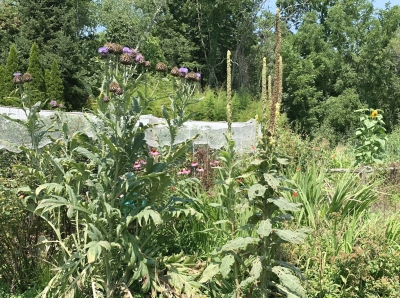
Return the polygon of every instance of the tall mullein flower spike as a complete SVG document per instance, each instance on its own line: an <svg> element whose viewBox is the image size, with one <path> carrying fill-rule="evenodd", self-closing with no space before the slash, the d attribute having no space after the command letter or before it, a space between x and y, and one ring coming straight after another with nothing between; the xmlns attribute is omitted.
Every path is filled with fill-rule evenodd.
<svg viewBox="0 0 400 298"><path fill-rule="evenodd" d="M281 44L282 40L281 40L280 17L280 12L278 8L276 11L276 37L277 43L276 41L275 56L275 63L274 82L272 98L270 102L270 118L268 130L268 136L269 140L272 140L275 133L277 121L276 116L277 103L279 102L280 78L280 60Z"/></svg>
<svg viewBox="0 0 400 298"><path fill-rule="evenodd" d="M262 93L261 97L262 103L262 114L261 121L262 125L264 125L266 121L267 105L267 64L265 56L263 59L262 74Z"/></svg>
<svg viewBox="0 0 400 298"><path fill-rule="evenodd" d="M231 53L228 49L227 54L227 112L228 132L228 137L230 140L232 136L231 132L232 128L232 100L231 81Z"/></svg>

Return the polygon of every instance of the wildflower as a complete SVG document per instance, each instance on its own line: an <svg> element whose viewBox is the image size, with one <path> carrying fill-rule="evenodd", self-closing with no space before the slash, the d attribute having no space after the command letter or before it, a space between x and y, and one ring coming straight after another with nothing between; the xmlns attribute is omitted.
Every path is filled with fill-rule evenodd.
<svg viewBox="0 0 400 298"><path fill-rule="evenodd" d="M171 186L171 190L174 192L178 189L174 186Z"/></svg>
<svg viewBox="0 0 400 298"><path fill-rule="evenodd" d="M120 95L124 94L123 93L123 89L121 88L117 88L115 92L115 94Z"/></svg>
<svg viewBox="0 0 400 298"><path fill-rule="evenodd" d="M240 178L235 181L240 184L244 181L242 180L244 179Z"/></svg>
<svg viewBox="0 0 400 298"><path fill-rule="evenodd" d="M334 155L332 155L332 159L335 159L337 157Z"/></svg>
<svg viewBox="0 0 400 298"><path fill-rule="evenodd" d="M166 72L167 70L167 65L165 63L161 62L160 62L156 64L156 71L161 72Z"/></svg>
<svg viewBox="0 0 400 298"><path fill-rule="evenodd" d="M214 160L214 164L217 165L221 162L218 160Z"/></svg>
<svg viewBox="0 0 400 298"><path fill-rule="evenodd" d="M173 76L178 77L180 75L179 70L177 67L173 67L171 70L170 74Z"/></svg>
<svg viewBox="0 0 400 298"><path fill-rule="evenodd" d="M123 47L123 54L129 54L130 56L131 52L131 49L128 47Z"/></svg>
<svg viewBox="0 0 400 298"><path fill-rule="evenodd" d="M300 171L301 170L300 167L296 167L296 171Z"/></svg>
<svg viewBox="0 0 400 298"><path fill-rule="evenodd" d="M201 78L201 74L197 72L196 74L198 82Z"/></svg>
<svg viewBox="0 0 400 298"><path fill-rule="evenodd" d="M371 117L374 118L378 115L378 111L377 110L373 110L371 114Z"/></svg>
<svg viewBox="0 0 400 298"><path fill-rule="evenodd" d="M103 58L107 57L109 53L109 49L107 47L103 46L104 47L100 47L98 50L98 52L102 58Z"/></svg>
<svg viewBox="0 0 400 298"><path fill-rule="evenodd" d="M58 106L60 109L64 109L65 107L66 106L62 103L58 104Z"/></svg>
<svg viewBox="0 0 400 298"><path fill-rule="evenodd" d="M182 67L178 69L179 75L179 76L184 77L188 74L188 69L184 67Z"/></svg>
<svg viewBox="0 0 400 298"><path fill-rule="evenodd" d="M215 165L213 161L210 161L209 163L211 167L214 167Z"/></svg>
<svg viewBox="0 0 400 298"><path fill-rule="evenodd" d="M191 171L187 169L184 168L182 169L176 174L181 175L188 175Z"/></svg>
<svg viewBox="0 0 400 298"><path fill-rule="evenodd" d="M295 191L293 191L292 195L293 197L297 197L298 195L299 194Z"/></svg>
<svg viewBox="0 0 400 298"><path fill-rule="evenodd" d="M145 160L141 159L140 158L139 163L142 165L146 165L147 163Z"/></svg>
<svg viewBox="0 0 400 298"><path fill-rule="evenodd" d="M151 148L150 153L149 151L150 155L155 156L156 156L160 155L160 151L159 153L155 148Z"/></svg>
<svg viewBox="0 0 400 298"><path fill-rule="evenodd" d="M136 57L138 53L137 53L136 49L130 49L130 54L134 59Z"/></svg>
<svg viewBox="0 0 400 298"><path fill-rule="evenodd" d="M13 83L16 84L23 84L24 82L21 76L21 73L19 72L17 72L13 74Z"/></svg>
<svg viewBox="0 0 400 298"><path fill-rule="evenodd" d="M134 169L138 171L141 170L141 163L139 162L135 162L133 168L134 166Z"/></svg>
<svg viewBox="0 0 400 298"><path fill-rule="evenodd" d="M119 89L120 88L119 84L116 82L114 81L110 83L109 86L109 91L112 92L116 92L118 88Z"/></svg>
<svg viewBox="0 0 400 298"><path fill-rule="evenodd" d="M200 166L199 165L196 169L197 172L204 172L204 168Z"/></svg>
<svg viewBox="0 0 400 298"><path fill-rule="evenodd" d="M192 72L190 72L185 76L185 80L186 79L189 81L197 82L198 81L198 77L197 77L196 73Z"/></svg>
<svg viewBox="0 0 400 298"><path fill-rule="evenodd" d="M315 151L319 151L320 149L321 148L317 147L316 146Z"/></svg>
<svg viewBox="0 0 400 298"><path fill-rule="evenodd" d="M197 167L198 165L199 164L195 161L194 160L191 164L192 167Z"/></svg>
<svg viewBox="0 0 400 298"><path fill-rule="evenodd" d="M24 83L27 82L31 82L33 79L32 75L29 73L25 73L22 75L22 79Z"/></svg>
<svg viewBox="0 0 400 298"><path fill-rule="evenodd" d="M143 64L145 63L145 59L143 55L139 53L138 53L135 58L135 61L139 64Z"/></svg>
<svg viewBox="0 0 400 298"><path fill-rule="evenodd" d="M133 63L133 59L131 55L127 53L123 53L120 57L121 58L119 60L121 64L126 65L131 65Z"/></svg>
<svg viewBox="0 0 400 298"><path fill-rule="evenodd" d="M49 103L52 108L56 108L58 105L57 106L57 101L53 100L51 101L49 102L51 103Z"/></svg>

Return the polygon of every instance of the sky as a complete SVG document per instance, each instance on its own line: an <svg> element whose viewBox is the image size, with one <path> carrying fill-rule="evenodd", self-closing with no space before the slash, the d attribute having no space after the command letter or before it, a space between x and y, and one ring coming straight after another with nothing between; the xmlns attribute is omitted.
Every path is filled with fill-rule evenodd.
<svg viewBox="0 0 400 298"><path fill-rule="evenodd" d="M383 8L385 7L385 3L390 2L390 6L399 5L400 5L400 0L374 0L373 2L375 7L378 8Z"/></svg>

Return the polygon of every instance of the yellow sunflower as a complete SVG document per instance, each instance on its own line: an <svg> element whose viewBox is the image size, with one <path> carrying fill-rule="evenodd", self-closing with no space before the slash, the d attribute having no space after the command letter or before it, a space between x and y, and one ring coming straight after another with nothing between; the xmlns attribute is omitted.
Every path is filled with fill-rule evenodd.
<svg viewBox="0 0 400 298"><path fill-rule="evenodd" d="M373 110L371 114L371 117L374 118L378 115L378 111L377 110Z"/></svg>

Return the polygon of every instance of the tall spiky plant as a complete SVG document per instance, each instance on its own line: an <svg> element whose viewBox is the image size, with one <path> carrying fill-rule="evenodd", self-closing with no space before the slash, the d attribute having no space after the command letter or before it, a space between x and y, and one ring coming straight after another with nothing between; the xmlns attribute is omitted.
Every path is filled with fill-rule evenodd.
<svg viewBox="0 0 400 298"><path fill-rule="evenodd" d="M275 60L274 82L272 98L270 102L270 118L268 130L268 134L269 142L273 142L276 129L277 120L277 111L280 107L280 100L281 80L281 72L280 68L281 68L280 56L282 41L281 35L280 20L280 12L278 8L276 11L276 37ZM279 114L279 109L278 112Z"/></svg>
<svg viewBox="0 0 400 298"><path fill-rule="evenodd" d="M232 100L231 81L232 83L231 74L231 53L228 49L227 54L227 112L228 132L228 137L230 140L232 136L231 132L232 122Z"/></svg>

